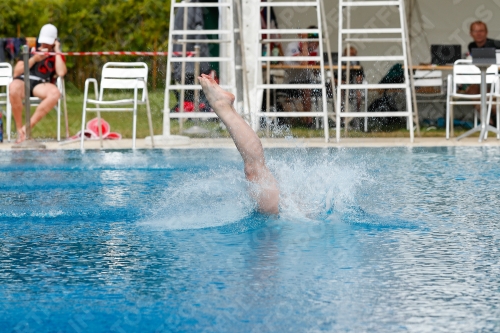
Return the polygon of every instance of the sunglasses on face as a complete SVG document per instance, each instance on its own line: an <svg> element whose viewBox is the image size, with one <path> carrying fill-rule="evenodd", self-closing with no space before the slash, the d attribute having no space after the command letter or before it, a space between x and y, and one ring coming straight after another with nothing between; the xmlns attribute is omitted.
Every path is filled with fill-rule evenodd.
<svg viewBox="0 0 500 333"><path fill-rule="evenodd" d="M316 33L310 33L306 36L309 38L315 38L315 39L319 38L319 35Z"/></svg>

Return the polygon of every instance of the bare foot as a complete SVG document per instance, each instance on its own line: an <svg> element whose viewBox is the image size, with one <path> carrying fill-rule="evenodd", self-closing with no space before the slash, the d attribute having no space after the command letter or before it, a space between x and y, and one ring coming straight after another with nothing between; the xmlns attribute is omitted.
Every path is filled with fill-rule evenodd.
<svg viewBox="0 0 500 333"><path fill-rule="evenodd" d="M25 141L26 137L25 127L23 125L23 127L17 130L17 140L14 142L17 144L22 142Z"/></svg>
<svg viewBox="0 0 500 333"><path fill-rule="evenodd" d="M216 112L220 105L221 106L228 105L232 107L235 99L234 95L231 93L222 89L216 82L213 78L204 74L200 74L202 75L198 78L209 103L213 107Z"/></svg>

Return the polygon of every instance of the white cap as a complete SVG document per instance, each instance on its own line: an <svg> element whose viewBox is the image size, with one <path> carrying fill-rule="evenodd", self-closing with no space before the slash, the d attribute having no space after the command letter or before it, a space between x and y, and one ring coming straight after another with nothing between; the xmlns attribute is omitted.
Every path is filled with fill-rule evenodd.
<svg viewBox="0 0 500 333"><path fill-rule="evenodd" d="M38 43L43 44L50 44L50 45L54 44L55 40L57 37L57 29L54 25L50 24L46 24L41 28L38 40Z"/></svg>

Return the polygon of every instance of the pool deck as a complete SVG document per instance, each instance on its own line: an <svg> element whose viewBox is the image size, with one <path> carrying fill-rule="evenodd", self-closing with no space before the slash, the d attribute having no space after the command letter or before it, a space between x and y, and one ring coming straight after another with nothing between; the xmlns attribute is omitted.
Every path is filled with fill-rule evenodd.
<svg viewBox="0 0 500 333"><path fill-rule="evenodd" d="M487 140L479 143L477 137L471 137L458 141L454 138L447 140L444 138L419 138L417 136L412 144L408 138L346 138L337 143L333 137L330 142L325 143L323 138L279 138L275 139L263 138L261 140L264 148L323 147L337 147L341 148L366 147L456 147L460 146L467 147L483 146L492 147L500 147L500 141L495 137L491 137ZM164 149L169 149L173 148L182 149L207 148L235 148L234 144L230 138L192 138L191 139L182 141L165 141L157 143L157 148ZM80 145L79 141L70 143L66 142L59 143L54 141L45 141L40 139L36 142L44 143L47 150L76 150L80 149ZM132 145L132 139L123 139L121 140L104 140L103 145L104 149L131 149ZM137 139L137 149L151 149L150 140ZM99 141L85 141L85 150L100 149ZM4 142L0 144L0 150L19 150L12 148L13 143Z"/></svg>

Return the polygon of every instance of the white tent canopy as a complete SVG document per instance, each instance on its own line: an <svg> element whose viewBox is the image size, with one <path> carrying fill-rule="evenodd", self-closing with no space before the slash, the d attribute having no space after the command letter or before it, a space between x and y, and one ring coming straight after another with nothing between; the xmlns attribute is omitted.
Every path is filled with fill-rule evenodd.
<svg viewBox="0 0 500 333"><path fill-rule="evenodd" d="M412 56L414 64L430 62L430 44L461 44L463 53L467 52L467 47L471 40L469 29L471 22L481 20L488 24L489 30L489 38L500 39L500 0L477 0L473 1L467 0L409 0L407 6L409 27ZM386 28L397 25L398 13L393 11L390 7L381 7L375 16L369 11L365 12L361 9L351 11L352 27L373 27ZM310 11L304 12L302 7L288 8L277 7L275 10L279 26L285 28L290 27L306 27L315 22L314 12ZM337 44L338 14L338 1L324 0L330 35L330 43L335 48ZM360 55L379 55L389 51L391 44L378 45L374 44L356 44Z"/></svg>
<svg viewBox="0 0 500 333"><path fill-rule="evenodd" d="M477 20L481 20L488 24L489 31L488 38L500 39L500 0L408 0L406 8L410 31L411 52L414 64L430 63L430 44L460 44L462 48L462 53L466 53L468 45L472 40L469 34L470 23ZM242 0L243 12L243 32L245 43L247 70L249 74L250 96L255 96L253 88L256 62L254 56L260 52L256 30L260 29L259 10L258 4L261 0ZM364 13L362 8L351 12L351 27L372 27L387 28L398 25L398 13L387 7L382 7L374 16L372 12ZM279 28L302 28L316 23L314 11L303 7L275 7ZM332 51L336 51L338 35L338 0L324 0L328 27L330 34L330 42L332 46ZM358 48L358 55L380 55L398 52L390 44L353 44ZM363 63L368 82L378 82L387 71L391 64L375 63ZM250 100L251 109L259 109L258 100Z"/></svg>

